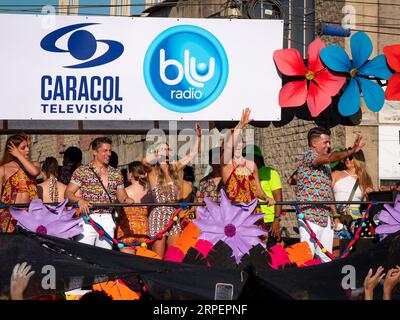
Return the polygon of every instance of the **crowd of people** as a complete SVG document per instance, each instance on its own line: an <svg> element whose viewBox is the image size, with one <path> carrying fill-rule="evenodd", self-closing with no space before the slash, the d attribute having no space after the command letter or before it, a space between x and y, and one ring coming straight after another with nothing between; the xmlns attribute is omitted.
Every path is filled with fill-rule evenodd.
<svg viewBox="0 0 400 320"><path fill-rule="evenodd" d="M3 158L0 167L0 191L2 204L28 203L35 198L40 198L46 203L58 203L66 199L78 206L78 215L88 215L109 234L128 245L134 243L156 238L151 248L159 257L163 257L167 246L174 245L185 226L178 218L166 232L166 227L172 220L176 207L163 205L167 203L188 202L202 202L207 197L216 202L220 200L220 190L224 189L232 202L249 202L257 198L263 203L255 209L264 216L258 223L268 234L267 242L280 240L280 221L282 206L275 203L282 201L282 180L277 170L266 165L259 146L242 144L242 131L250 121L250 109L245 109L238 124L220 147L209 149L208 160L212 170L199 181L197 191L193 168L188 165L200 151L201 127L196 123L196 140L188 154L176 161L172 160L174 155L168 144L163 143L152 146L143 159L137 159L129 164L126 179L117 167L118 158L112 150L112 141L107 137L98 137L91 142L93 160L86 164L82 164L82 151L76 147L66 149L61 167L53 156L46 158L42 165L29 159L30 141L26 134L11 135L7 140ZM373 190L372 181L366 170L365 159L362 150L365 144L360 137L356 138L352 147L331 151L330 131L317 126L308 132L308 148L304 153L288 183L295 186L296 200L301 202L330 201L364 201ZM309 226L299 219L300 241L308 242L313 253L324 262L330 261L311 235L315 234L325 249L332 251L334 242L339 238L350 237L362 215L360 207L354 205L302 204L299 213L303 214ZM73 240L107 249L117 249L110 240L99 234L88 221L83 220L83 232ZM0 210L0 224L2 232L13 232L17 223L6 208ZM199 219L195 207L184 209L183 219ZM125 205L123 211L111 206L93 207L93 203L110 204L119 203ZM128 246L120 249L128 254L133 252ZM144 203L153 205L131 206Z"/></svg>
<svg viewBox="0 0 400 320"><path fill-rule="evenodd" d="M220 201L220 190L224 188L230 200L237 202L249 202L256 198L264 203L255 210L264 214L264 218L257 223L269 233L268 239L276 242L280 237L280 218L283 206L274 204L283 200L281 178L277 170L265 164L261 149L255 145L244 145L242 137L244 127L250 123L250 108L242 112L241 120L219 147L209 150L208 162L211 166L210 172L199 181L197 191L193 168L188 165L200 151L201 128L196 124L196 141L187 155L173 162L174 155L167 143L152 146L143 159L137 159L129 164L126 179L117 167L118 157L112 150L112 141L106 137L98 137L91 142L93 161L82 165L82 151L76 147L70 147L65 150L61 167L53 156L46 158L42 165L29 159L29 137L23 134L10 136L7 140L6 147L0 169L0 180L1 202L5 204L26 203L37 197L48 203L58 203L66 199L78 205L80 214L88 215L108 233L128 245L157 237L151 249L162 258L167 246L175 243L185 224L177 220L166 232L162 232L170 222L176 208L171 206L128 206L134 203L150 203L201 202L207 197L214 201ZM330 131L318 126L309 131L308 138L309 147L299 162L290 182L295 185L297 201L331 201L335 199L341 201L364 200L373 189L371 179L365 169L365 160L361 149L365 145L358 136L352 148L330 152ZM315 254L325 262L329 259L316 245L309 232L314 232L327 250L332 250L334 234L338 238L354 230L354 222L361 217L359 207L346 205L336 207L332 205L303 205L301 211L312 227L311 231L299 220L300 239L309 243ZM88 221L84 221L84 232L74 240L112 250L113 244L107 238L100 236ZM6 208L0 214L2 232L12 232L17 224ZM92 203L119 203L127 205L122 211L113 207L92 208ZM197 219L196 207L184 209L183 219ZM326 164L341 163L333 173ZM41 175L41 183L36 185L36 180ZM121 251L130 252L128 246Z"/></svg>

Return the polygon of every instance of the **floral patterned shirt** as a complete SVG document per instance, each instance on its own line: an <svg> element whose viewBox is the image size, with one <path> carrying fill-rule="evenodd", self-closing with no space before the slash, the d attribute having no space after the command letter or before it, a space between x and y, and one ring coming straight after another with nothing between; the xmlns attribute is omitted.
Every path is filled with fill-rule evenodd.
<svg viewBox="0 0 400 320"><path fill-rule="evenodd" d="M304 154L298 165L297 178L296 197L297 201L330 201L334 200L332 188L332 180L331 171L329 167L325 165L321 165L314 167L315 158L319 155L313 150L309 148ZM314 223L322 227L326 227L328 223L328 219L330 218L331 208L327 206L315 205L310 205L304 206L301 206L301 213L303 213L307 221Z"/></svg>
<svg viewBox="0 0 400 320"><path fill-rule="evenodd" d="M81 166L74 171L70 182L75 184L80 187L81 194L84 200L94 203L110 203L110 199L101 184L99 180L90 168L93 168L95 172L99 175L99 174L92 161L89 164ZM120 171L110 166L107 167L108 181L107 191L111 198L112 202L115 202L117 198L117 189L125 188L122 175ZM100 208L102 209L91 210L91 213L112 213L112 208Z"/></svg>
<svg viewBox="0 0 400 320"><path fill-rule="evenodd" d="M218 185L215 184L213 179L209 177L206 177L201 180L199 184L199 188L196 195L196 202L203 202L206 197L210 198L211 201L216 202L220 201L221 199L221 194L219 190L224 189L224 185L222 181L222 177Z"/></svg>

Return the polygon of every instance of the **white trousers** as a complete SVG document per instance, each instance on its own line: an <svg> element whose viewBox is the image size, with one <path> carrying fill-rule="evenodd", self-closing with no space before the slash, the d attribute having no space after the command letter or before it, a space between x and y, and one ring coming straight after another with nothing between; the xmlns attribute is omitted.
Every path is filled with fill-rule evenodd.
<svg viewBox="0 0 400 320"><path fill-rule="evenodd" d="M321 251L315 240L311 238L310 231L307 227L303 220L298 220L300 237L300 242L306 241L309 245L312 251L313 255L318 257L324 262L328 262L332 261L326 254ZM329 218L328 223L326 227L322 227L315 224L311 222L308 222L312 230L316 235L317 239L320 241L323 246L327 251L332 252L333 244L333 238L334 232L331 228L331 223Z"/></svg>
<svg viewBox="0 0 400 320"><path fill-rule="evenodd" d="M107 249L112 249L113 243L104 236L100 236L90 223L84 220L83 221L83 233L76 237L77 242L88 244ZM114 237L115 230L116 226L112 218L111 214L105 213L107 214L91 214L90 217L97 223L102 226L107 233L112 237Z"/></svg>

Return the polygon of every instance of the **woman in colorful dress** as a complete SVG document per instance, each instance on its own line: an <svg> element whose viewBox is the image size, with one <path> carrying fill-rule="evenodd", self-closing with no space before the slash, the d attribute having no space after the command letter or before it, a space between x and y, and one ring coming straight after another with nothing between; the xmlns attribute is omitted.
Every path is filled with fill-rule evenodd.
<svg viewBox="0 0 400 320"><path fill-rule="evenodd" d="M169 203L178 202L182 197L183 169L197 154L200 148L201 132L200 124L196 124L195 130L197 137L196 141L188 154L177 161L172 161L173 154L172 154L168 144L164 143L158 144L142 161L148 174L149 181L154 201L157 203ZM161 206L153 208L149 216L149 230L150 236L159 238L153 243L152 250L158 254L162 259L167 245L174 245L181 232L181 227L178 219L174 222L170 228L166 230L173 217L176 208L169 206Z"/></svg>
<svg viewBox="0 0 400 320"><path fill-rule="evenodd" d="M211 172L200 180L199 186L198 190L196 194L195 202L204 202L204 198L208 198L214 202L219 202L221 199L221 190L226 190L221 176L220 155L220 147L214 148L209 151L208 162L211 167ZM196 217L198 220L199 216L196 209Z"/></svg>
<svg viewBox="0 0 400 320"><path fill-rule="evenodd" d="M243 157L242 152L243 143L242 142L242 130L250 121L250 109L246 108L242 113L241 119L238 124L224 140L223 151L221 155L221 172L227 195L230 200L234 202L250 202L256 198L264 200L266 205L274 205L275 203L274 199L267 197L263 191L258 176L258 169L255 163L252 161Z"/></svg>
<svg viewBox="0 0 400 320"><path fill-rule="evenodd" d="M42 170L43 182L37 186L38 192L38 197L45 203L58 203L63 202L65 198L64 196L66 188L66 185L58 181L58 164L57 160L53 157L47 157L44 162L42 166Z"/></svg>
<svg viewBox="0 0 400 320"><path fill-rule="evenodd" d="M17 134L9 137L6 142L6 147L0 167L0 193L1 197L0 202L6 204L28 203L37 197L37 192L35 179L40 173L40 166L39 162L29 160L30 151L29 147L30 141L25 134ZM7 208L0 210L0 226L2 232L13 232L17 221L12 218Z"/></svg>
<svg viewBox="0 0 400 320"><path fill-rule="evenodd" d="M120 223L117 227L117 236L118 240L130 245L136 242L144 242L149 239L148 214L149 214L148 207L132 206L134 207L125 207L122 214ZM128 165L128 178L132 184L125 189L129 197L133 199L137 203L149 203L153 202L152 196L147 187L147 175L143 165L140 161L134 161ZM133 253L129 247L125 247L120 251L128 253Z"/></svg>

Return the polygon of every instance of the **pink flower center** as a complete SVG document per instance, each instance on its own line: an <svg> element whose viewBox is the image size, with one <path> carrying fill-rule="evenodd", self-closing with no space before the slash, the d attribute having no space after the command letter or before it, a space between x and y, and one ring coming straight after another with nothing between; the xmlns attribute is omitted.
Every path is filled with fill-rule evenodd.
<svg viewBox="0 0 400 320"><path fill-rule="evenodd" d="M45 227L42 225L41 225L36 229L36 233L45 234L47 234L47 230L46 227Z"/></svg>
<svg viewBox="0 0 400 320"><path fill-rule="evenodd" d="M310 81L314 80L315 76L313 71L307 71L305 75L305 78Z"/></svg>
<svg viewBox="0 0 400 320"><path fill-rule="evenodd" d="M236 228L233 224L229 224L225 226L224 231L225 235L229 237L231 237L235 236L236 232Z"/></svg>

